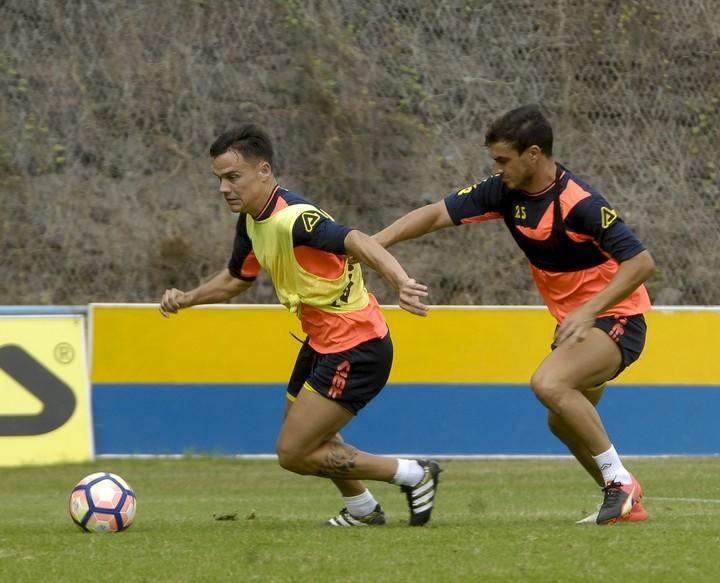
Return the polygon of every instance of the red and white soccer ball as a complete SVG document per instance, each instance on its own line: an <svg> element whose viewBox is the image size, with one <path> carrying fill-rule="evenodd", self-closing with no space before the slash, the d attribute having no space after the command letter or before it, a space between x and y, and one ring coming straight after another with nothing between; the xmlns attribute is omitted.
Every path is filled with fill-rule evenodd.
<svg viewBox="0 0 720 583"><path fill-rule="evenodd" d="M131 526L135 518L136 508L136 500L134 492L129 484L121 477L112 473L100 472L86 476L72 490L69 503L69 510L72 520L82 529L89 532L119 532L125 530Z"/></svg>

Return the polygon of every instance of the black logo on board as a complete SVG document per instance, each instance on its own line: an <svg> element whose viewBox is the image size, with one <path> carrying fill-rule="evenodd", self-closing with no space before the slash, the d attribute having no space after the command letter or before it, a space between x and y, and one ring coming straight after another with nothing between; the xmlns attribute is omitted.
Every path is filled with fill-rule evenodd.
<svg viewBox="0 0 720 583"><path fill-rule="evenodd" d="M40 435L54 430L62 426L72 415L76 407L76 398L70 387L19 346L15 345L0 346L0 369L26 390L40 400L44 406L39 414L29 415L0 415L0 436L19 436ZM0 384L0 396L3 388Z"/></svg>

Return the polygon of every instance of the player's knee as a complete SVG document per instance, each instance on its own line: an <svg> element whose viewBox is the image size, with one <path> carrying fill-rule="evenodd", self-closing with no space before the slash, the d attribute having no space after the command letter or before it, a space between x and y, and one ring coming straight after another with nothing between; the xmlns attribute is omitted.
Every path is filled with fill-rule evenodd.
<svg viewBox="0 0 720 583"><path fill-rule="evenodd" d="M533 375L531 379L530 384L534 394L541 402L547 406L550 406L558 397L558 390L557 383L554 382L552 375L538 369Z"/></svg>
<svg viewBox="0 0 720 583"><path fill-rule="evenodd" d="M533 376L531 380L531 387L537 399L548 409L556 413L561 413L573 388L564 383L555 375L550 370L549 372L538 371Z"/></svg>
<svg viewBox="0 0 720 583"><path fill-rule="evenodd" d="M276 452L279 465L284 469L299 474L305 474L309 473L305 462L305 458L300 451L280 439L276 444Z"/></svg>

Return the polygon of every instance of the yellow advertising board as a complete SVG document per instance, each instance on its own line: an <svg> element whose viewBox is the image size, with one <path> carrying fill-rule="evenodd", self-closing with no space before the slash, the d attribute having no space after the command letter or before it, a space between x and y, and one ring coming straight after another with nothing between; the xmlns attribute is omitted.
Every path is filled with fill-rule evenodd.
<svg viewBox="0 0 720 583"><path fill-rule="evenodd" d="M94 304L90 306L93 349L92 381L96 383L284 383L289 378L299 347L292 335L303 337L298 319L281 306L235 305L202 306L182 311L168 319L160 316L157 304ZM384 306L383 311L388 321L393 339L395 356L389 383L528 383L534 370L550 351L555 322L545 308L539 307L471 307L433 306L427 318L416 317L395 307ZM715 357L715 335L720 323L720 310L707 308L656 307L647 314L648 338L641 358L624 372L613 384L651 384L656 385L717 384L720 377L720 359Z"/></svg>
<svg viewBox="0 0 720 583"><path fill-rule="evenodd" d="M86 351L84 318L80 316L0 316L0 466L35 465L65 462L79 462L93 459L93 447Z"/></svg>

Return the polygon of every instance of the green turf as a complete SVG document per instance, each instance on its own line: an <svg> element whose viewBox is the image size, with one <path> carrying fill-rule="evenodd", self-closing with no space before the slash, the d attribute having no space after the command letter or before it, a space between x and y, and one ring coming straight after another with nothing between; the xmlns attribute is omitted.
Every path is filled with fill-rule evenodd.
<svg viewBox="0 0 720 583"><path fill-rule="evenodd" d="M328 480L292 475L271 462L215 458L147 460L103 460L90 464L0 470L0 582L120 581L125 582L318 581L358 582L489 581L716 581L720 579L720 458L630 459L627 464L641 480L646 492L645 505L652 516L647 523L606 526L575 526L574 521L591 512L600 499L598 491L572 460L511 460L445 461L435 513L430 524L422 528L407 528L405 500L397 487L376 482L371 487L385 508L389 524L375 528L338 529L322 526L322 520L338 511L342 503ZM111 471L122 475L135 488L139 504L136 524L121 534L85 534L67 516L67 498L73 484L93 471ZM212 515L236 514L236 520L216 521Z"/></svg>

